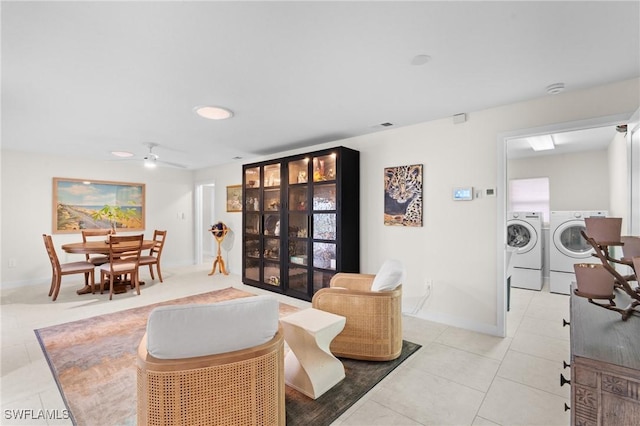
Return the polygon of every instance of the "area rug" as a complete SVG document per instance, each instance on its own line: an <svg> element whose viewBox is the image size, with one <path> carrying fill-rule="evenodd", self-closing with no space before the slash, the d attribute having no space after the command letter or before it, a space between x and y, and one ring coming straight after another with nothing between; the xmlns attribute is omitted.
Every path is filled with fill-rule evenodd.
<svg viewBox="0 0 640 426"><path fill-rule="evenodd" d="M81 426L136 425L136 362L137 348L145 332L148 314L154 307L173 304L208 303L255 295L232 287L224 289L103 315L35 330L35 332L74 424ZM402 355L398 360L380 363L344 360L346 379L315 401L288 387L286 391L287 425L328 425L338 417L420 346L409 342L404 342ZM285 316L297 311L297 307L280 303L280 316Z"/></svg>
<svg viewBox="0 0 640 426"><path fill-rule="evenodd" d="M286 426L328 426L391 372L422 346L408 341L403 341L402 354L395 360L382 362L360 361L340 358L345 368L345 379L315 400L308 397L287 386L286 391Z"/></svg>

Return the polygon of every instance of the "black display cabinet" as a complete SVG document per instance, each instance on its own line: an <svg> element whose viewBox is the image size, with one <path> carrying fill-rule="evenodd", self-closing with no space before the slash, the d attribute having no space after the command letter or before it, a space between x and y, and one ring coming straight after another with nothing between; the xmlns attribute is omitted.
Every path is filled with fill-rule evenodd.
<svg viewBox="0 0 640 426"><path fill-rule="evenodd" d="M304 300L309 301L317 290L328 285L331 278L336 272L359 272L359 152L345 147L338 147L319 151L256 163L243 165L243 256L242 279L245 284L281 293Z"/></svg>

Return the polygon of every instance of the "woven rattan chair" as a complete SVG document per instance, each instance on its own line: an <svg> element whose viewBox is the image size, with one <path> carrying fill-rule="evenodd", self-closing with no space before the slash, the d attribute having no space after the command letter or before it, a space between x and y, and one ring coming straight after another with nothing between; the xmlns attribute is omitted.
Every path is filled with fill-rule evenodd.
<svg viewBox="0 0 640 426"><path fill-rule="evenodd" d="M372 286L377 275L346 273L338 273L330 280L330 287L321 289L313 296L312 307L346 317L345 329L331 342L330 349L335 356L362 360L381 361L393 360L400 356L402 348L402 287L399 280L392 290L373 291Z"/></svg>
<svg viewBox="0 0 640 426"><path fill-rule="evenodd" d="M142 255L140 258L140 266L144 266L148 265L151 277L151 279L155 279L153 269L153 265L156 265L158 276L161 283L163 280L161 272L160 261L166 237L167 231L154 230L153 239L155 242L148 255Z"/></svg>
<svg viewBox="0 0 640 426"><path fill-rule="evenodd" d="M64 263L60 263L54 247L51 235L42 234L45 245L52 267L52 278L49 292L49 296L52 297L52 301L56 301L60 289L62 276L74 274L85 274L85 281L91 288L92 294L95 290L94 269L95 267L92 263L83 261Z"/></svg>
<svg viewBox="0 0 640 426"><path fill-rule="evenodd" d="M159 426L170 425L227 426L248 425L285 426L284 342L282 329L278 325L278 305L274 298L267 306L268 313L264 316L264 299L271 296L255 296L207 305L183 305L184 311L180 312L181 307L164 307L170 310L163 321L156 322L152 327L152 316L154 312L150 315L146 333L138 348L137 367L137 419L139 425ZM183 354L207 352L207 346L220 345L229 349L241 341L251 341L255 339L255 335L260 335L263 343L237 350L226 350L220 353L181 358ZM207 310L228 302L233 306L219 316L208 316L211 312L200 315L197 311ZM270 325L259 324L259 317ZM159 338L167 343L157 342ZM153 327L160 330L154 333Z"/></svg>

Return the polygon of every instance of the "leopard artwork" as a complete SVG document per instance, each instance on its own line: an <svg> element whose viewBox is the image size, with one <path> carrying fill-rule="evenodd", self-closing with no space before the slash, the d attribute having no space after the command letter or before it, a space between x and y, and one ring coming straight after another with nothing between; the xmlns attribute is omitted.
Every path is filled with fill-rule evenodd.
<svg viewBox="0 0 640 426"><path fill-rule="evenodd" d="M407 226L422 226L422 165L410 165L385 169L385 214L393 219L389 220L393 224Z"/></svg>

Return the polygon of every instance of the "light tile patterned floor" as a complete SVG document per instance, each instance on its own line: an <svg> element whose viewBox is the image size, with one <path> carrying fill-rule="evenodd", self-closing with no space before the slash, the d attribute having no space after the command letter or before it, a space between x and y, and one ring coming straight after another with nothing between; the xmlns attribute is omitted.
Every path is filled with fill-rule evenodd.
<svg viewBox="0 0 640 426"><path fill-rule="evenodd" d="M423 348L386 378L338 419L333 426L443 425L569 425L569 414L562 409L569 400L569 387L559 387L559 375L562 371L562 360L569 360L569 340L568 327L562 328L562 318L568 319L569 296L551 294L545 289L540 292L512 288L511 310L508 314L508 338L498 338L427 321L409 316L404 317L404 338L421 344ZM52 303L47 296L48 285L3 290L0 309L2 338L0 383L2 408L0 425L67 425L72 423L63 419L20 420L10 419L15 409L63 413L64 404L34 334L34 329L231 286L255 293L263 293L258 289L242 285L238 276L207 275L210 265L204 265L163 270L165 282L151 281L149 276L141 277L147 281L140 297L131 292L115 296L110 303L107 294L77 296L74 291L80 282L66 276L58 300ZM309 303L276 295L281 301L301 307L308 307Z"/></svg>

